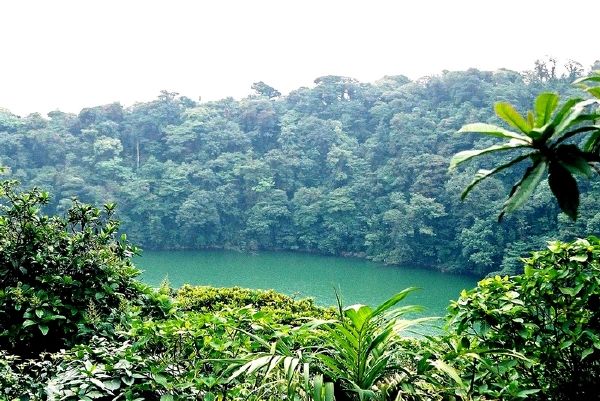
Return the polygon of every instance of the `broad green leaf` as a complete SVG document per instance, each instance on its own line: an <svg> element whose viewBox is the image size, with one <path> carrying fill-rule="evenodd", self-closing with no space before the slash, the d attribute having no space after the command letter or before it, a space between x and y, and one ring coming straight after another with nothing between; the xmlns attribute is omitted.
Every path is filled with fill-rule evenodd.
<svg viewBox="0 0 600 401"><path fill-rule="evenodd" d="M371 388L375 384L377 380L383 376L387 369L389 360L391 357L391 355L387 355L378 360L371 366L367 370L361 384L363 388Z"/></svg>
<svg viewBox="0 0 600 401"><path fill-rule="evenodd" d="M384 302L375 309L372 314L373 316L377 316L382 313L394 306L399 302L406 298L409 294L419 289L415 287L409 287L396 294Z"/></svg>
<svg viewBox="0 0 600 401"><path fill-rule="evenodd" d="M588 260L588 255L586 254L578 254L580 255L576 255L569 257L569 259L570 261L585 262Z"/></svg>
<svg viewBox="0 0 600 401"><path fill-rule="evenodd" d="M454 155L451 160L449 169L451 170L455 168L460 164L474 157L488 153L494 152L514 149L519 148L530 147L530 145L526 144L519 140L512 140L506 144L498 145L494 145L484 149L474 150L468 150L460 152Z"/></svg>
<svg viewBox="0 0 600 401"><path fill-rule="evenodd" d="M269 364L266 371L264 375L265 378L269 376L272 371L281 361L285 359L283 356L277 355L273 355L275 356L272 356L269 362Z"/></svg>
<svg viewBox="0 0 600 401"><path fill-rule="evenodd" d="M163 386L165 386L168 384L167 377L159 373L156 373L152 375L153 380L157 383Z"/></svg>
<svg viewBox="0 0 600 401"><path fill-rule="evenodd" d="M367 349L366 354L369 354L380 345L386 341L387 341L390 336L392 335L393 331L391 327L390 327L385 330L384 330L380 333L368 344L368 348Z"/></svg>
<svg viewBox="0 0 600 401"><path fill-rule="evenodd" d="M459 374L457 370L441 360L436 360L431 363L434 367L450 376L458 385L462 387L463 385L463 381Z"/></svg>
<svg viewBox="0 0 600 401"><path fill-rule="evenodd" d="M588 99L590 100L581 101L572 106L569 111L565 114L563 119L556 126L555 134L560 135L569 127L574 124L579 123L586 120L593 120L595 117L582 116L580 119L580 117L587 107L595 103L597 103L597 99Z"/></svg>
<svg viewBox="0 0 600 401"><path fill-rule="evenodd" d="M549 168L549 172L548 181L551 189L557 200L562 211L569 216L572 220L576 220L579 203L579 192L576 181L568 170L559 163L555 162L551 162Z"/></svg>
<svg viewBox="0 0 600 401"><path fill-rule="evenodd" d="M267 356L262 356L250 361L243 365L230 376L227 380L230 382L234 379L242 374L252 374L253 372L271 364L273 358L276 358L276 356L270 355L265 355Z"/></svg>
<svg viewBox="0 0 600 401"><path fill-rule="evenodd" d="M559 347L560 349L564 349L569 347L573 344L573 340L572 340L568 339L570 340L565 340L560 343Z"/></svg>
<svg viewBox="0 0 600 401"><path fill-rule="evenodd" d="M557 125L561 123L566 114L570 111L572 107L578 103L583 101L583 99L579 98L569 98L563 105L560 109L555 115L552 122L552 126L556 127Z"/></svg>
<svg viewBox="0 0 600 401"><path fill-rule="evenodd" d="M36 322L32 320L31 320L28 319L23 322L22 327L25 328L36 324Z"/></svg>
<svg viewBox="0 0 600 401"><path fill-rule="evenodd" d="M507 163L491 170L480 169L475 175L474 179L464 190L461 195L461 200L464 200L470 191L478 184L485 179L495 174L520 162L530 157L533 154L527 154L514 159Z"/></svg>
<svg viewBox="0 0 600 401"><path fill-rule="evenodd" d="M592 75L585 77L580 78L574 81L573 84L576 85L585 82L590 82L588 81L596 82L600 82L600 72L596 71Z"/></svg>
<svg viewBox="0 0 600 401"><path fill-rule="evenodd" d="M512 212L524 204L524 203L531 195L541 180L546 170L546 163L541 161L537 161L527 169L522 179L514 186L508 199L504 204L503 209L498 219L501 220L504 214Z"/></svg>
<svg viewBox="0 0 600 401"><path fill-rule="evenodd" d="M120 389L121 383L120 379L112 379L114 380L106 381L103 383L106 388L112 391Z"/></svg>
<svg viewBox="0 0 600 401"><path fill-rule="evenodd" d="M581 354L581 360L584 360L585 358L595 352L593 348L586 348Z"/></svg>
<svg viewBox="0 0 600 401"><path fill-rule="evenodd" d="M518 129L524 133L528 134L531 129L525 118L522 117L514 108L510 103L504 102L498 102L494 105L494 109L497 115L505 121L511 126Z"/></svg>
<svg viewBox="0 0 600 401"><path fill-rule="evenodd" d="M403 319L397 320L394 324L393 329L396 334L399 334L405 331L407 328L424 323L433 321L441 319L438 317L423 317L425 318L409 319Z"/></svg>
<svg viewBox="0 0 600 401"><path fill-rule="evenodd" d="M545 92L547 93L541 93L536 99L534 104L535 112L535 127L541 127L550 121L552 114L558 106L559 96L554 93Z"/></svg>
<svg viewBox="0 0 600 401"><path fill-rule="evenodd" d="M305 389L309 389L310 381L310 366L307 362L303 363L302 372L302 377L303 375Z"/></svg>
<svg viewBox="0 0 600 401"><path fill-rule="evenodd" d="M295 373L298 366L299 366L300 362L301 361L297 358L293 357L285 357L284 360L284 372L286 373L286 377L288 381L290 381Z"/></svg>
<svg viewBox="0 0 600 401"><path fill-rule="evenodd" d="M39 325L38 327L40 331L44 336L48 334L49 330L48 326L44 325Z"/></svg>
<svg viewBox="0 0 600 401"><path fill-rule="evenodd" d="M508 139L516 139L521 140L527 143L532 143L528 136L513 132L497 126L489 124L481 123L473 123L462 126L458 133L477 133L501 138Z"/></svg>
<svg viewBox="0 0 600 401"><path fill-rule="evenodd" d="M600 99L600 86L595 86L597 87L586 88L586 91L592 95L593 96Z"/></svg>
<svg viewBox="0 0 600 401"><path fill-rule="evenodd" d="M576 295L575 291L577 291L573 288L567 287L562 287L560 288L559 289L562 294L563 294L571 296L575 296Z"/></svg>
<svg viewBox="0 0 600 401"><path fill-rule="evenodd" d="M372 310L369 306L357 304L348 307L344 309L344 315L351 320L353 325L356 329L360 331L364 325L368 322L372 315Z"/></svg>
<svg viewBox="0 0 600 401"><path fill-rule="evenodd" d="M325 365L327 369L329 369L333 376L334 377L341 377L345 376L348 372L344 372L340 367L337 360L327 355L323 354L317 354L316 357Z"/></svg>
<svg viewBox="0 0 600 401"><path fill-rule="evenodd" d="M102 389L106 388L105 387L104 383L101 381L95 378L91 377L90 379L89 377L89 381L98 387Z"/></svg>

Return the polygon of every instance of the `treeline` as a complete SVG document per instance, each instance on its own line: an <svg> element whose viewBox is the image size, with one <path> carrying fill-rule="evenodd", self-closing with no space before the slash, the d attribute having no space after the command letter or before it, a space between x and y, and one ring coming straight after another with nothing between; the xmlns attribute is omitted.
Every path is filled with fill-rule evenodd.
<svg viewBox="0 0 600 401"><path fill-rule="evenodd" d="M200 103L164 90L156 100L126 108L117 103L84 109L77 115L54 111L44 117L36 113L22 118L0 109L0 164L9 168L9 177L19 179L26 187L39 186L52 192L48 213L65 213L73 196L90 203L116 202L123 229L133 242L150 249L222 247L252 249L287 249L344 255L358 255L393 264L406 264L479 274L496 271L515 272L518 258L549 240L600 232L600 212L595 204L600 188L598 181L584 182L579 219L575 224L559 213L547 187L542 187L526 208L507 217L501 224L496 223L496 214L516 177L491 178L461 203L459 196L475 169L486 166L474 164L469 169L448 174L449 156L463 149L491 145L494 140L454 134L464 124L481 120L501 124L490 118L494 101L507 101L526 111L537 93L548 90L566 94L573 90L569 84L584 71L573 63L564 75L558 77L552 64L538 62L532 71L522 73L506 70L448 72L414 81L402 76L388 76L374 83L362 83L347 77L327 76L316 79L314 88L300 88L285 96L263 82L252 85L256 94L238 101L231 98Z"/></svg>

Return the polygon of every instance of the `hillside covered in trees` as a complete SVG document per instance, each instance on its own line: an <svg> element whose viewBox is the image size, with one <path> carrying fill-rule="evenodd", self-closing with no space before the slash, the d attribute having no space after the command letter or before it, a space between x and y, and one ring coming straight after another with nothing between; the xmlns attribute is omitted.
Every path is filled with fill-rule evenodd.
<svg viewBox="0 0 600 401"><path fill-rule="evenodd" d="M330 76L316 78L314 88L300 88L284 96L262 81L253 85L255 94L239 101L231 98L201 103L164 90L156 100L125 108L117 103L84 109L77 115L54 111L46 117L34 113L24 118L0 109L0 165L9 167L9 177L19 179L26 187L39 186L53 193L47 213L65 213L73 196L93 204L116 201L122 228L133 242L150 249L222 247L248 249L285 249L344 255L357 255L392 264L407 264L482 275L501 270L512 274L518 270L517 258L553 239L566 239L600 232L600 211L593 205L600 189L599 181L581 182L582 194L579 219L575 224L559 211L545 185L525 207L496 224L497 213L519 170L514 176L488 179L461 204L459 196L475 170L486 165L474 163L457 172L448 173L448 161L453 154L466 148L492 145L493 139L454 135L462 125L480 120L498 124L490 112L495 101L508 101L521 110L528 110L537 92L554 90L568 95L571 82L584 72L572 62L564 75L558 77L552 64L538 62L532 71L521 73L507 70L447 72L413 81L403 76L388 76L374 83L362 83L348 77Z"/></svg>

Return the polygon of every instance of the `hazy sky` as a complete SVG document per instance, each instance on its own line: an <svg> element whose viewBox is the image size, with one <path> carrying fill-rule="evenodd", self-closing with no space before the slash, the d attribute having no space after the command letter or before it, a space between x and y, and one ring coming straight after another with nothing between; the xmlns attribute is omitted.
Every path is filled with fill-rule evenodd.
<svg viewBox="0 0 600 401"><path fill-rule="evenodd" d="M124 105L154 99L162 89L175 91L194 99L211 100L228 96L241 97L248 95L252 83L261 80L285 93L301 86L310 86L316 77L330 74L350 76L363 81L374 81L385 75L403 74L412 78L472 67L495 70L502 67L520 71L532 68L534 60L550 55L563 62L573 58L588 68L600 55L598 28L589 16L599 15L600 1L510 0L497 1L463 0L356 1L352 0L197 0L193 1L105 0L2 0L0 4L0 106L22 115L35 111L44 113L56 109L77 113L81 108L119 101Z"/></svg>

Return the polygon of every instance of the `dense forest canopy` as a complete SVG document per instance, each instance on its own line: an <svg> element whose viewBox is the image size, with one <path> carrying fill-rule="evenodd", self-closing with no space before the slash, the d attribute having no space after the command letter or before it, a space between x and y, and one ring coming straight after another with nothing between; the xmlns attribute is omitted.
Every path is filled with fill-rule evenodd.
<svg viewBox="0 0 600 401"><path fill-rule="evenodd" d="M544 90L570 94L570 83L584 73L580 65L570 62L565 74L559 76L552 61L536 63L534 70L523 73L508 70L488 71L471 70L450 72L413 81L403 76L387 76L374 83L363 83L347 77L327 76L316 78L314 88L300 88L283 97L278 90L261 81L251 86L256 94L240 100L228 99L201 103L165 90L153 101L125 108L117 103L84 109L77 115L54 111L44 117L36 113L22 118L0 109L0 164L9 168L9 176L20 180L27 186L41 186L55 195L47 206L49 213L65 213L73 197L95 204L116 201L123 229L136 244L153 249L221 247L252 249L286 249L345 255L358 255L393 264L409 264L484 275L497 270L514 273L518 268L517 258L550 240L600 232L600 211L594 206L600 186L598 181L581 182L580 220L572 223L551 200L549 187L542 185L525 208L506 217L502 224L496 224L496 215L512 182L522 171L511 172L512 176L488 179L461 204L460 194L474 172L485 164L475 163L458 172L448 173L448 159L462 149L492 145L493 141L473 135L453 136L462 125L477 121L499 123L491 114L494 101L508 101L522 111L529 109L536 94Z"/></svg>

